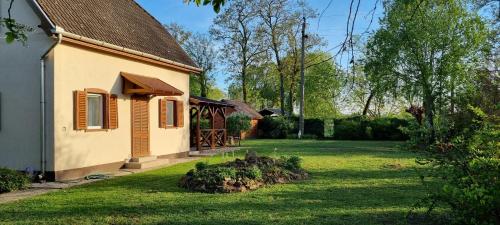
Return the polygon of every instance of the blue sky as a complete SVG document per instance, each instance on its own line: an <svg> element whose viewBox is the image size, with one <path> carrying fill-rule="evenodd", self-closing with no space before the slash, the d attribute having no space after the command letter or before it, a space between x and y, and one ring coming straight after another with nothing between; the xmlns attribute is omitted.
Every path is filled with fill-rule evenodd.
<svg viewBox="0 0 500 225"><path fill-rule="evenodd" d="M211 7L198 7L193 4L187 4L182 0L138 0L136 1L161 22L165 24L173 22L177 23L195 32L208 32L210 26L216 14ZM333 0L331 5L327 9L322 16L318 26L318 19L309 22L308 32L318 34L328 42L328 46L324 50L330 50L332 53L336 51L330 49L342 42L345 36L347 19L348 17L350 0ZM361 0L361 4L358 16L355 30L355 34L363 33L368 27L371 17L369 13L374 7L376 0ZM328 6L329 0L305 0L309 5L320 13ZM227 75L219 71L216 75L216 85L224 90L228 87L226 81ZM379 4L375 13L375 18L371 27L372 30L378 27L378 19L382 14L382 6Z"/></svg>

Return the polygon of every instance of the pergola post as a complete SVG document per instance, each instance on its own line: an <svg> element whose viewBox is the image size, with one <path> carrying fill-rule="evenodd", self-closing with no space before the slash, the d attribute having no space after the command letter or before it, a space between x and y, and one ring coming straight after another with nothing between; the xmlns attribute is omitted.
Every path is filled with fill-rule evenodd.
<svg viewBox="0 0 500 225"><path fill-rule="evenodd" d="M199 106L195 108L197 109L196 115L197 119L196 128L196 145L197 151L201 151L201 129L200 124L201 118L201 114Z"/></svg>

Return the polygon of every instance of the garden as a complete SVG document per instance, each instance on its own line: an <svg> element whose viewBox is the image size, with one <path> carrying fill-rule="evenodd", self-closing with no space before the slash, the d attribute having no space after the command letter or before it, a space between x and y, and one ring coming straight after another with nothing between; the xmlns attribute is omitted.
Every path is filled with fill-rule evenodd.
<svg viewBox="0 0 500 225"><path fill-rule="evenodd" d="M427 189L420 182L414 153L400 150L402 142L310 140L249 140L242 143L250 152L255 151L257 155L279 159L283 157L299 156L303 160L301 164L309 176L305 179L282 184L266 185L258 189L242 193L216 194L193 192L179 186L179 181L200 162L210 166L237 160L232 158L213 157L144 173L115 178L52 193L8 204L0 205L0 223L5 224L404 224L422 220L417 215L408 220L408 213L417 201L427 195ZM243 150L235 156L243 160L247 150Z"/></svg>

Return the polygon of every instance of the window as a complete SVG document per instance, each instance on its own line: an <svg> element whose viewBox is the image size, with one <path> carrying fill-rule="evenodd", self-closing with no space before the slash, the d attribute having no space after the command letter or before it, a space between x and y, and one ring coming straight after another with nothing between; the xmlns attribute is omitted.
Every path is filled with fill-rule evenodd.
<svg viewBox="0 0 500 225"><path fill-rule="evenodd" d="M166 115L167 121L167 125L168 127L172 127L175 126L175 102L170 100L169 99L166 103L167 111L166 109L167 117Z"/></svg>
<svg viewBox="0 0 500 225"><path fill-rule="evenodd" d="M103 100L103 95L101 94L89 94L91 93L87 94L87 128L90 129L103 129L103 122L104 114L103 105L104 107Z"/></svg>
<svg viewBox="0 0 500 225"><path fill-rule="evenodd" d="M184 127L184 105L182 101L170 97L166 97L168 98L159 99L159 128L180 128Z"/></svg>

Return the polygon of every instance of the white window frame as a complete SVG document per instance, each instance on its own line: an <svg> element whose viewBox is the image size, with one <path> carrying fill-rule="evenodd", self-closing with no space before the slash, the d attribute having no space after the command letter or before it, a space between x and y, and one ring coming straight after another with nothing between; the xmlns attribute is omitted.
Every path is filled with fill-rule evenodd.
<svg viewBox="0 0 500 225"><path fill-rule="evenodd" d="M100 102L101 110L100 117L101 125L99 126L92 126L88 125L87 128L89 130L96 130L103 129L104 125L104 96L103 94L91 93L87 93L87 102L90 95L91 96L96 96L100 97ZM90 112L89 107L87 104L87 124L89 124L88 116Z"/></svg>
<svg viewBox="0 0 500 225"><path fill-rule="evenodd" d="M166 120L165 122L167 127L171 128L176 127L176 101L174 100L166 100L166 106L165 104L166 110ZM169 122L169 113L170 111L168 106L170 102L171 104L172 103L172 122L171 126L168 122Z"/></svg>

